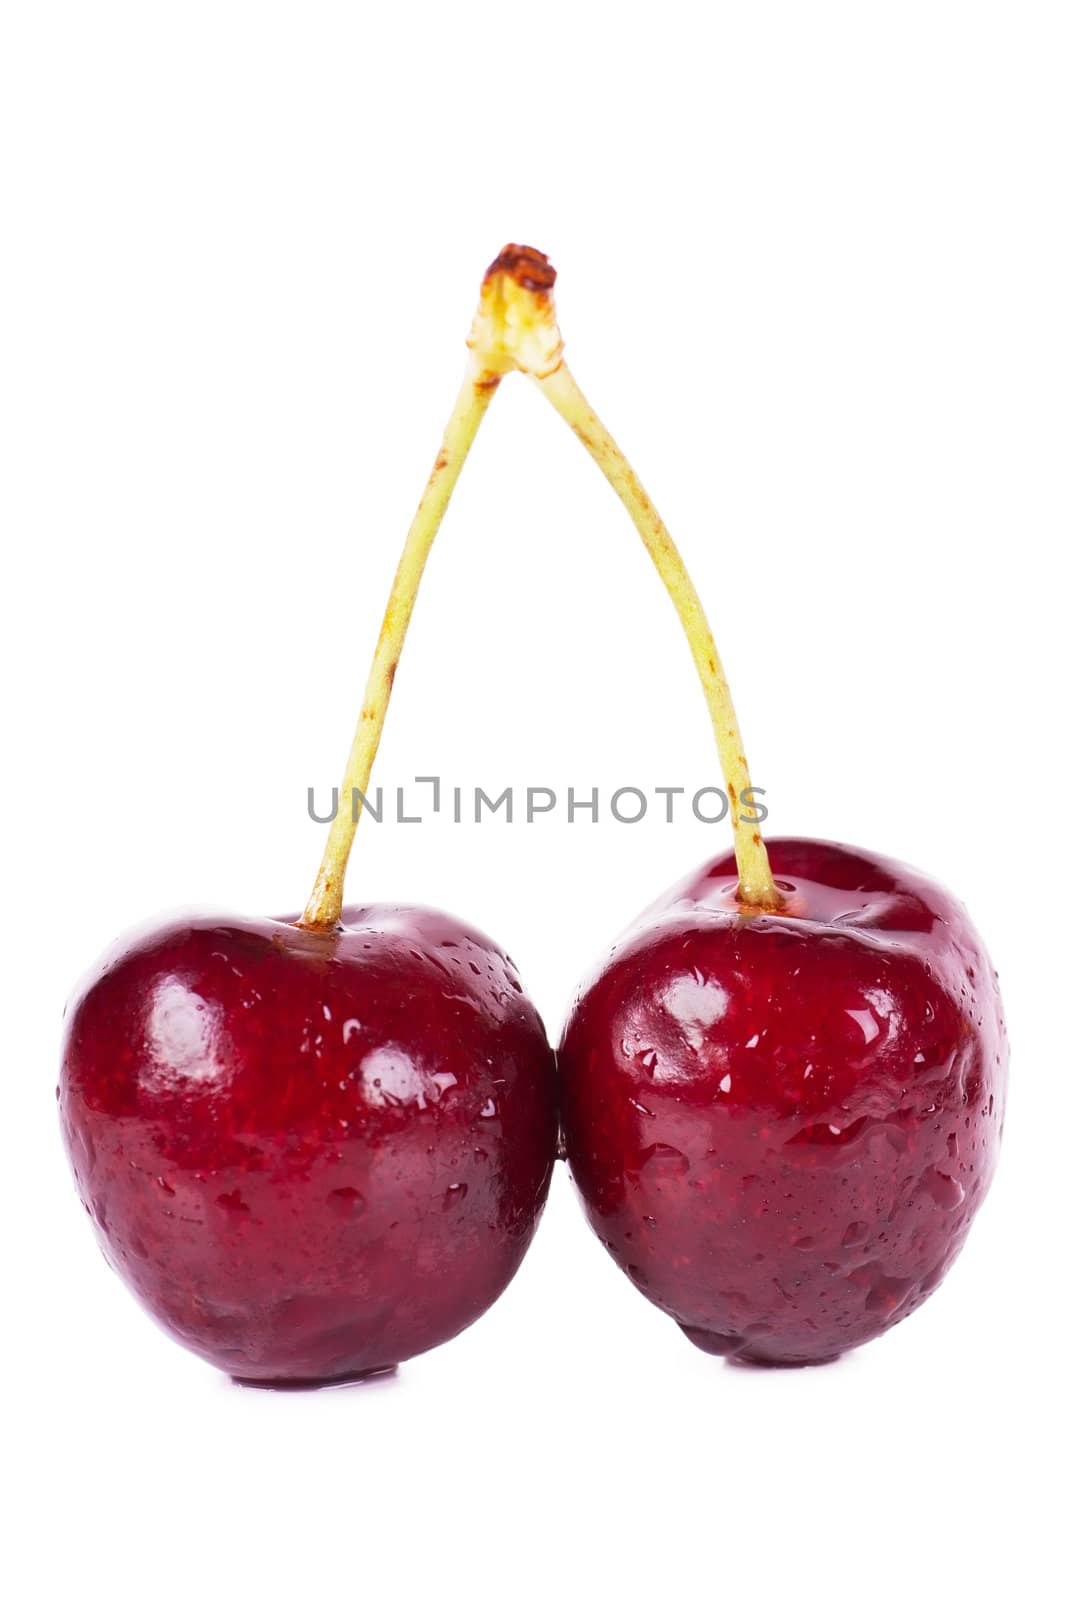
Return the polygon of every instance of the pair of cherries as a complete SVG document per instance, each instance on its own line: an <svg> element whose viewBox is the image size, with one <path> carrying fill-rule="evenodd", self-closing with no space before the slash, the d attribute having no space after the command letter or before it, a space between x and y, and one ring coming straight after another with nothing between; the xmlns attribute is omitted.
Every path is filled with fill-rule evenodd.
<svg viewBox="0 0 1067 1600"><path fill-rule="evenodd" d="M279 1385L333 1383L384 1371L458 1334L494 1302L519 1267L545 1203L560 1137L594 1229L634 1283L703 1350L761 1364L820 1363L883 1332L927 1298L957 1254L992 1178L1002 1123L1007 1051L995 974L963 907L924 876L870 853L809 839L764 841L741 803L750 781L729 690L705 617L666 528L564 363L552 297L555 274L541 252L509 245L488 271L472 333L468 371L400 561L319 877L301 919L197 918L162 922L108 953L69 1010L59 1093L62 1125L77 1184L110 1262L169 1334L238 1380ZM364 793L424 562L477 429L503 375L515 369L528 374L580 437L623 499L677 607L712 714L734 824L735 852L702 869L641 916L578 996L555 1055L511 960L483 934L441 912L403 906L342 907L344 874Z"/></svg>

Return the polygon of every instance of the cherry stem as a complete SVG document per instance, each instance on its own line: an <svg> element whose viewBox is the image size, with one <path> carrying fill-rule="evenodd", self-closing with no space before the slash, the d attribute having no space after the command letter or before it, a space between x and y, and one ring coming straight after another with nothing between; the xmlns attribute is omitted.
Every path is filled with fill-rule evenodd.
<svg viewBox="0 0 1067 1600"><path fill-rule="evenodd" d="M481 422L503 375L516 368L535 376L550 369L558 358L558 333L543 311L555 273L536 257L510 246L491 266L483 282L480 304L468 339L470 358L439 452L408 533L397 568L367 680L364 699L317 878L298 926L331 930L340 922L347 866L391 694L411 615L432 545Z"/></svg>
<svg viewBox="0 0 1067 1600"><path fill-rule="evenodd" d="M548 291L539 296L535 313L545 320L546 344L556 350L556 360L550 368L522 368L573 430L606 477L627 510L669 594L689 644L710 713L728 797L739 879L738 900L753 910L774 911L784 900L774 881L764 841L751 815L742 817L742 806L751 813L751 779L732 697L715 642L699 598L678 549L649 496L622 451L590 405L565 362L550 289L555 276L544 257L539 258L550 277ZM527 250L527 258L540 254Z"/></svg>

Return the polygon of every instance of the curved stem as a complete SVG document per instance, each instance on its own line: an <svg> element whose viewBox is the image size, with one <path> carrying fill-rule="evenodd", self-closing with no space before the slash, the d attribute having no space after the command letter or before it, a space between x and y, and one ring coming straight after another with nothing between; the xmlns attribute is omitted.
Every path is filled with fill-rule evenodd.
<svg viewBox="0 0 1067 1600"><path fill-rule="evenodd" d="M561 361L554 373L533 380L583 443L626 508L670 596L688 641L711 717L728 796L738 870L740 899L755 909L776 910L783 898L775 885L765 845L757 826L740 815L752 783L734 705L722 663L701 603L677 546L632 467L581 391L565 362Z"/></svg>
<svg viewBox="0 0 1067 1600"><path fill-rule="evenodd" d="M342 909L345 875L359 817L353 794L365 796L410 618L429 553L477 431L503 375L517 368L532 374L549 370L558 359L559 345L554 320L544 317L555 273L540 252L509 244L493 262L483 280L480 302L467 343L472 355L438 455L409 531L399 562L372 661L358 723L316 881L298 926L328 930L338 923Z"/></svg>
<svg viewBox="0 0 1067 1600"><path fill-rule="evenodd" d="M472 355L435 463L411 525L395 575L371 665L359 719L316 881L299 924L311 928L333 927L340 919L346 870L361 807L353 803L353 792L365 796L410 619L429 553L465 461L500 378L487 374L481 361Z"/></svg>
<svg viewBox="0 0 1067 1600"><path fill-rule="evenodd" d="M510 274L512 298L519 302L525 289L526 346L512 351L513 365L531 377L585 446L625 506L671 598L689 644L711 716L728 796L739 878L738 899L753 910L775 910L784 903L773 878L765 845L756 824L740 815L751 780L735 710L721 660L699 598L674 541L629 462L586 399L564 361L552 294L556 274L540 251L520 251L523 262L537 265L532 279L513 269ZM540 333L540 340L531 339L531 329ZM531 347L536 359L526 359ZM495 265L505 262L506 251Z"/></svg>

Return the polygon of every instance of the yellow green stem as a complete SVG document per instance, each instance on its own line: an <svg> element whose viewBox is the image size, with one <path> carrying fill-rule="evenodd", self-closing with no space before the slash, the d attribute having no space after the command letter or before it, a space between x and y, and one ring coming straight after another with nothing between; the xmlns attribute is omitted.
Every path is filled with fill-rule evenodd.
<svg viewBox="0 0 1067 1600"><path fill-rule="evenodd" d="M481 422L503 375L517 367L532 373L550 368L557 356L555 327L546 327L543 311L544 285L538 283L538 262L511 246L493 263L483 282L481 299L468 340L470 359L443 441L404 544L375 649L358 722L316 881L299 925L320 930L335 927L340 920L346 871L361 808L352 796L365 796L410 619L432 545Z"/></svg>
<svg viewBox="0 0 1067 1600"><path fill-rule="evenodd" d="M358 722L318 874L299 924L307 928L333 927L340 919L346 870L361 808L358 796L365 796L407 630L428 556L462 468L499 379L487 386L481 364L472 357L435 463L411 525L395 575L371 665Z"/></svg>
<svg viewBox="0 0 1067 1600"><path fill-rule="evenodd" d="M626 508L673 603L688 642L712 721L730 808L739 878L739 896L747 905L763 910L777 910L783 899L775 886L764 840L751 819L751 778L735 709L721 660L700 600L677 547L636 473L581 391L566 363L561 361L555 372L534 381L582 442ZM742 807L750 812L747 820L742 814Z"/></svg>
<svg viewBox="0 0 1067 1600"><path fill-rule="evenodd" d="M670 596L687 639L710 713L729 801L738 870L740 900L753 910L776 910L783 900L774 882L764 840L752 819L741 815L752 783L734 705L717 648L698 595L675 543L632 467L585 397L564 360L551 292L555 275L543 255L526 250L525 257L538 257L547 285L528 308L530 319L542 325L541 349L554 352L554 360L530 367L517 358L514 365L527 374L577 435L625 506Z"/></svg>

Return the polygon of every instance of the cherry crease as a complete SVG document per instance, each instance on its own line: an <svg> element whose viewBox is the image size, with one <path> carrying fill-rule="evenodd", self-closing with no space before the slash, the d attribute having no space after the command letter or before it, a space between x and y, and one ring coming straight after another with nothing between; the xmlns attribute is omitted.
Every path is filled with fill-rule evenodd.
<svg viewBox="0 0 1067 1600"><path fill-rule="evenodd" d="M1000 1141L1008 1052L996 976L963 906L921 873L871 853L810 839L768 840L772 870L786 897L781 915L740 912L733 855L717 859L649 908L579 993L559 1046L563 1130L570 1166L594 1230L640 1291L672 1317L701 1349L757 1364L804 1364L825 1361L882 1333L925 1301L956 1257L991 1180Z"/></svg>
<svg viewBox="0 0 1067 1600"><path fill-rule="evenodd" d="M387 1369L454 1336L480 1316L508 1284L526 1252L545 1202L558 1139L553 1053L510 959L484 935L443 913L416 907L373 906L345 910L341 929L328 933L268 919L209 918L162 922L107 955L68 1013L59 1094L62 1127L78 1188L109 1262L162 1326L185 1346L240 1380L294 1385L354 1379Z"/></svg>

